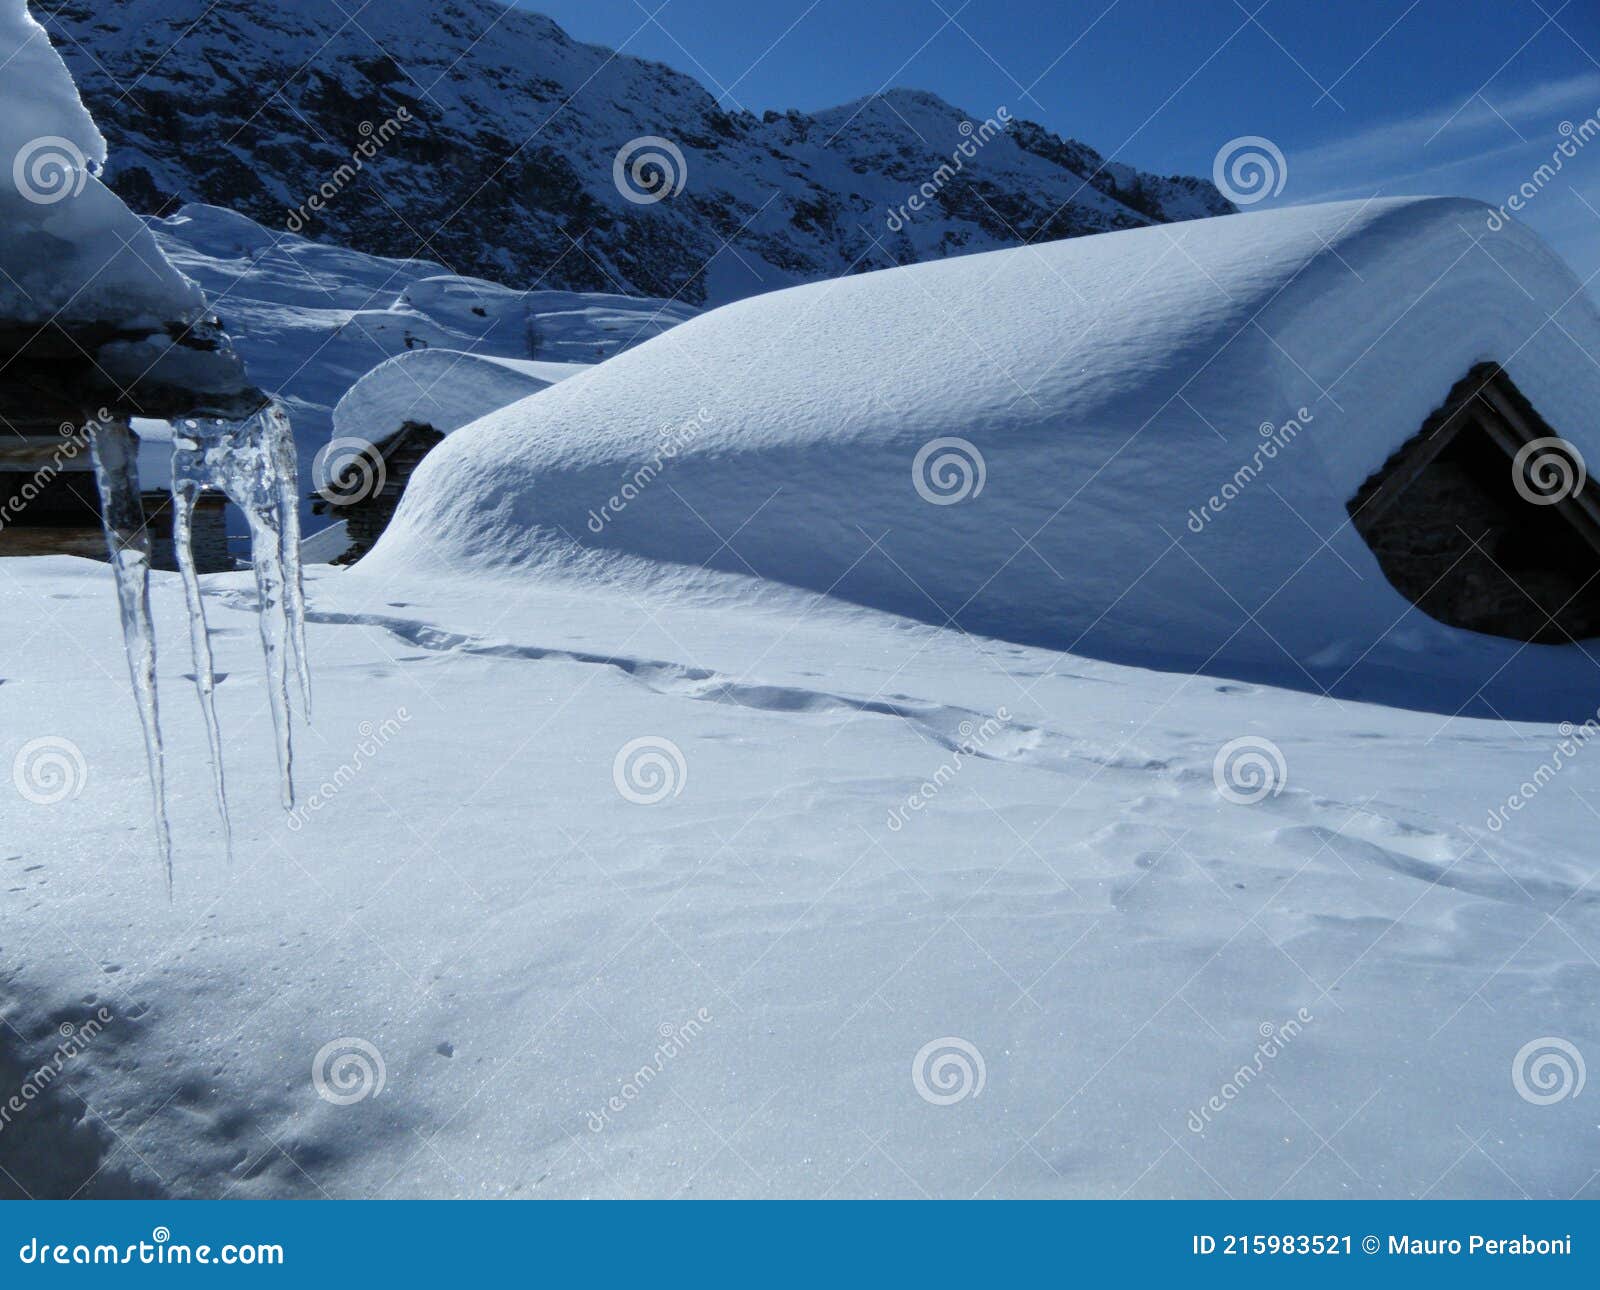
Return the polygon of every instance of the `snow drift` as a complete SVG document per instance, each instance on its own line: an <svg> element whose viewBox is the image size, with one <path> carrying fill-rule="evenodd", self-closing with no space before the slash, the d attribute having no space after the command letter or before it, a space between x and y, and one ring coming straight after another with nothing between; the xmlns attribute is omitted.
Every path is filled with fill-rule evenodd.
<svg viewBox="0 0 1600 1290"><path fill-rule="evenodd" d="M1201 670L1417 705L1507 704L1526 715L1569 716L1589 685L1589 664L1571 648L1533 647L1539 665L1506 666L1527 647L1447 628L1424 616L1392 589L1346 516L1345 503L1477 361L1498 360L1549 422L1587 454L1600 452L1589 412L1600 400L1600 320L1566 267L1524 228L1487 234L1484 207L1462 199L1421 199L1313 206L1141 229L877 272L742 301L701 316L579 377L464 428L424 462L370 567L575 571L632 580L705 582L685 565L770 580L972 632L1158 667ZM1252 462L1253 482L1218 496Z"/></svg>

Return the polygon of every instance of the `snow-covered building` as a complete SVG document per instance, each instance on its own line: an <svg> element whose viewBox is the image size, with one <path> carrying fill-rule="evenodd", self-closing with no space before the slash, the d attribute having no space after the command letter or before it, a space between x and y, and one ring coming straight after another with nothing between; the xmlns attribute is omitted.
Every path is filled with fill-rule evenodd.
<svg viewBox="0 0 1600 1290"><path fill-rule="evenodd" d="M585 369L583 364L521 360L440 348L410 349L377 365L349 389L333 410L333 439L321 462L312 513L339 516L327 540L320 532L307 539L319 562L347 563L365 554L386 528L418 463L450 432ZM339 551L327 551L333 529L338 528Z"/></svg>
<svg viewBox="0 0 1600 1290"><path fill-rule="evenodd" d="M7 68L0 90L0 319L0 552L11 554L58 552L106 557L100 514L105 509L119 540L148 549L150 527L165 523L165 543L170 550L169 471L156 490L140 490L136 469L95 486L88 440L98 435L105 452L136 461L140 456L130 424L134 418L240 417L260 408L266 397L252 386L197 287L165 260L148 228L99 182L106 148L48 39L19 2L0 4L0 60ZM220 514L221 497L196 498L196 522L209 533Z"/></svg>
<svg viewBox="0 0 1600 1290"><path fill-rule="evenodd" d="M453 435L423 464L371 567L476 565L703 587L710 570L755 588L781 584L976 633L1165 669L1205 672L1451 710L1462 704L1570 714L1593 674L1569 637L1594 628L1587 581L1600 569L1580 463L1600 452L1600 316L1571 273L1529 230L1511 224L1491 231L1488 208L1464 199L1400 199L1285 209L1147 228L898 268L774 293L724 306ZM1555 639L1535 670L1508 666L1529 641Z"/></svg>

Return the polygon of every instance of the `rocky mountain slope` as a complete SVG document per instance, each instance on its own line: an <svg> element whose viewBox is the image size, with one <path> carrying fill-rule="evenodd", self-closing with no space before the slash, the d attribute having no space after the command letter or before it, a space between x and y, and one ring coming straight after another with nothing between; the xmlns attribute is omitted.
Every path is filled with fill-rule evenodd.
<svg viewBox="0 0 1600 1290"><path fill-rule="evenodd" d="M199 200L378 255L438 260L454 271L527 286L673 297L695 304L911 261L1231 211L1209 181L1144 174L995 106L970 116L930 94L900 89L815 114L725 111L698 82L667 67L571 40L551 19L490 0L388 0L366 5L307 0L71 0L34 10L53 35L112 148L106 180L136 209L156 214Z"/></svg>

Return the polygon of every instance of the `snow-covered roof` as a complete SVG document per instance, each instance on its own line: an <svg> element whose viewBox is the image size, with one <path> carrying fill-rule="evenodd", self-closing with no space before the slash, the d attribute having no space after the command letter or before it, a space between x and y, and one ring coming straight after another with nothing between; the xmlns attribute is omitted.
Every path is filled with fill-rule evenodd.
<svg viewBox="0 0 1600 1290"><path fill-rule="evenodd" d="M0 319L27 323L56 318L66 322L144 321L152 325L190 318L203 306L199 290L163 259L149 230L96 177L106 158L105 142L83 106L66 67L23 0L0 0L0 163L0 314Z"/></svg>
<svg viewBox="0 0 1600 1290"><path fill-rule="evenodd" d="M203 292L164 257L150 229L97 177L106 159L105 142L84 107L66 67L23 0L0 0L0 237L0 348L14 354L26 350L30 368L62 358L75 365L89 352L93 390L78 381L71 396L139 405L210 402L219 408L256 401L238 361L217 329L206 319Z"/></svg>
<svg viewBox="0 0 1600 1290"><path fill-rule="evenodd" d="M1477 361L1499 361L1550 424L1599 461L1600 319L1568 269L1523 227L1489 228L1488 208L1462 199L1412 199L1311 206L1147 228L899 268L777 292L724 306L454 435L423 463L371 566L601 568L660 581L692 565L764 578L980 633L1159 666L1197 668L1425 703L1473 691L1516 647L1438 625L1394 592L1347 518L1345 504ZM975 460L965 500L945 505L933 472L950 448Z"/></svg>
<svg viewBox="0 0 1600 1290"><path fill-rule="evenodd" d="M426 348L404 352L377 365L350 388L333 409L333 438L353 438L376 444L396 432L405 421L423 422L444 434L585 369L580 365L521 360L436 348Z"/></svg>
<svg viewBox="0 0 1600 1290"><path fill-rule="evenodd" d="M300 557L303 565L328 564L349 550L352 544L345 520L339 520L305 537L300 544Z"/></svg>

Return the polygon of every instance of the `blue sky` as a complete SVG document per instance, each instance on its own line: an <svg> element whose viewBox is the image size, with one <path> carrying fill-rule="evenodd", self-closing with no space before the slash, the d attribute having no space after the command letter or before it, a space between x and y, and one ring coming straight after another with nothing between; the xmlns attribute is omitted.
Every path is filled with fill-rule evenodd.
<svg viewBox="0 0 1600 1290"><path fill-rule="evenodd" d="M1562 141L1561 127L1600 115L1600 3L1591 0L1099 0L715 0L526 0L523 5L551 15L574 36L667 63L696 77L729 107L816 109L899 85L928 89L975 114L988 116L998 104L1147 170L1209 174L1218 148L1237 136L1271 138L1287 158L1288 180L1276 204L1384 194L1456 193L1501 204ZM1521 217L1549 238L1583 278L1600 271L1600 143L1598 138L1528 205Z"/></svg>

